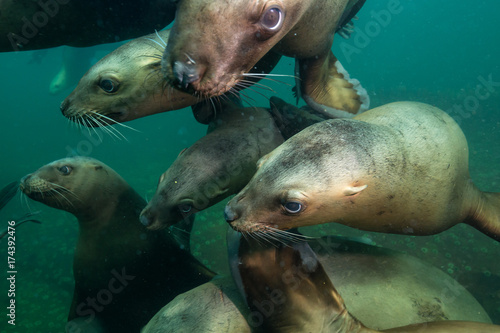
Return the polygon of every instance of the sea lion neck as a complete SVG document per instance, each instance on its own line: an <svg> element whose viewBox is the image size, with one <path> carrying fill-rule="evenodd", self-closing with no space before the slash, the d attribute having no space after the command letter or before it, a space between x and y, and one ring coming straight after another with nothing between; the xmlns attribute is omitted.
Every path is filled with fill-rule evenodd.
<svg viewBox="0 0 500 333"><path fill-rule="evenodd" d="M106 202L106 206L88 210L87 212L73 213L78 219L81 231L88 230L94 232L94 230L120 227L121 228L133 228L140 229L141 226L137 218L137 223L132 223L129 218L131 216L136 216L138 217L141 211L146 205L145 201L133 188L129 187L113 200L109 200Z"/></svg>

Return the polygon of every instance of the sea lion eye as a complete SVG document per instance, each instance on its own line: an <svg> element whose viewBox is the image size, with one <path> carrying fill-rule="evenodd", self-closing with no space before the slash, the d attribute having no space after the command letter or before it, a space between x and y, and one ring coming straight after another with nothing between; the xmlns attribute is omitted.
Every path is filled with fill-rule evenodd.
<svg viewBox="0 0 500 333"><path fill-rule="evenodd" d="M192 207L190 204L184 203L179 205L178 206L179 210L183 213L187 213L191 211Z"/></svg>
<svg viewBox="0 0 500 333"><path fill-rule="evenodd" d="M68 166L67 167L66 165L61 167L57 170L62 173L60 174L66 175L70 174L72 170L72 168Z"/></svg>
<svg viewBox="0 0 500 333"><path fill-rule="evenodd" d="M287 213L294 214L299 213L302 209L303 205L299 202L294 201L290 201L283 204L283 206Z"/></svg>
<svg viewBox="0 0 500 333"><path fill-rule="evenodd" d="M283 20L283 14L281 9L277 7L271 7L264 12L261 18L261 22L263 26L267 29L272 30L276 30L280 28L282 24Z"/></svg>
<svg viewBox="0 0 500 333"><path fill-rule="evenodd" d="M119 85L112 80L108 79L101 79L101 80L99 83L99 87L104 91L108 93L112 93L117 91Z"/></svg>

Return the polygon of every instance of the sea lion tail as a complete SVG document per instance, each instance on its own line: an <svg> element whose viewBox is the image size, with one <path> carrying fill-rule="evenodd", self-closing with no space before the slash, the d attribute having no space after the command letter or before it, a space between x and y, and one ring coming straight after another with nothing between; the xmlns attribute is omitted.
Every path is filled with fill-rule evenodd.
<svg viewBox="0 0 500 333"><path fill-rule="evenodd" d="M490 237L500 242L500 193L492 192L479 192L479 199L470 216L466 221L469 224Z"/></svg>

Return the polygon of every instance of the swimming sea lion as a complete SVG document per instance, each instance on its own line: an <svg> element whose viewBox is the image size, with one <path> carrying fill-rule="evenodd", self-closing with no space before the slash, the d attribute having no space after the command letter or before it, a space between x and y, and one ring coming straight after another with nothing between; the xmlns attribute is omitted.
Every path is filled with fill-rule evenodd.
<svg viewBox="0 0 500 333"><path fill-rule="evenodd" d="M104 57L88 70L72 93L62 102L60 108L64 116L84 126L97 127L123 122L158 113L181 109L201 102L203 99L165 85L160 69L161 56L165 47L169 41L170 30L165 30L135 39L123 45ZM271 55L264 58L255 66L254 71L270 70L280 59ZM247 81L245 87L258 80L257 78ZM212 102L217 106L218 100Z"/></svg>
<svg viewBox="0 0 500 333"><path fill-rule="evenodd" d="M429 235L441 232L461 222L467 223L495 239L500 241L500 194L482 192L475 187L470 178L468 168L468 148L466 138L456 122L447 113L429 105L411 102L399 102L385 105L366 112L351 119L340 119L328 120L311 126L297 134L259 161L259 169L246 187L227 204L225 211L226 219L234 229L241 231L265 231L270 227L282 229L333 222L368 231L417 235Z"/></svg>
<svg viewBox="0 0 500 333"><path fill-rule="evenodd" d="M60 104L63 115L80 124L92 127L128 121L151 114L184 108L198 102L197 98L189 94L173 89L165 89L160 72L160 58L169 37L170 30L166 30L135 39L123 45L104 57L88 70L72 93Z"/></svg>
<svg viewBox="0 0 500 333"><path fill-rule="evenodd" d="M299 1L295 0L273 1L220 0L208 2L204 0L179 0L177 7L176 18L173 25L170 40L162 59L162 71L167 82L176 87L205 98L220 95L229 91L243 80L254 75L247 74L258 61L267 54L285 55L296 59L297 85L300 94L311 107L331 117L351 117L355 114L368 108L369 100L368 96L357 80L352 80L331 51L334 33L350 20L363 5L366 0L313 0ZM268 71L259 74L262 78Z"/></svg>
<svg viewBox="0 0 500 333"><path fill-rule="evenodd" d="M350 313L368 326L375 329L384 329L437 320L462 320L491 323L487 313L468 291L444 272L410 255L337 236L325 236L308 242L317 255L318 259L342 296ZM143 333L189 331L200 332L259 332L263 320L280 306L279 297L257 304L258 309L250 310L240 295L236 284L230 279L216 279L178 296L155 315L145 328ZM241 258L248 261L253 260L256 266L261 265L258 250L251 254L249 251L241 252L234 235L228 235L228 251L231 267L237 269ZM283 276L282 282L293 286L294 281L289 274ZM264 287L265 280L252 280L256 288ZM267 239L260 239L261 243L269 244ZM266 268L269 263L263 263L262 267ZM322 309L314 308L318 313ZM239 330L231 330L236 326Z"/></svg>
<svg viewBox="0 0 500 333"><path fill-rule="evenodd" d="M144 1L146 0L132 1L97 0L81 1L57 0L40 1L26 0L1 1L0 13L0 52L31 50L54 47L64 45L79 47L91 46L96 44L116 42L140 36L155 30L161 30L173 20L175 15L175 2L168 0Z"/></svg>
<svg viewBox="0 0 500 333"><path fill-rule="evenodd" d="M71 321L82 316L90 325L95 317L101 322L107 332L138 332L159 309L178 294L191 289L210 280L215 275L186 251L181 250L178 244L167 233L148 231L138 221L139 214L146 203L114 170L97 160L84 157L72 157L53 162L26 176L21 181L20 188L26 195L51 207L68 211L77 217L80 230L74 256L73 270L75 282L74 295L68 319L67 330L71 332L76 324Z"/></svg>
<svg viewBox="0 0 500 333"><path fill-rule="evenodd" d="M468 333L473 332L500 332L500 326L485 323L462 321L447 321L429 322L378 331L367 327L348 311L340 294L337 292L323 266L307 242L294 240L278 242L272 239L263 242L253 238L244 238L240 237L237 254L231 267L233 277L255 318L254 327L260 332L312 332L325 333L329 332L348 333L405 332L453 333L458 332ZM378 316L382 322L382 317Z"/></svg>
<svg viewBox="0 0 500 333"><path fill-rule="evenodd" d="M203 210L240 191L248 182L256 171L256 163L259 159L282 143L283 139L267 109L252 107L244 108L227 99L219 101L217 114L214 120L210 122L207 134L190 147L181 152L177 158L161 177L155 194L141 214L140 219L142 223L152 229L169 226L196 212Z"/></svg>

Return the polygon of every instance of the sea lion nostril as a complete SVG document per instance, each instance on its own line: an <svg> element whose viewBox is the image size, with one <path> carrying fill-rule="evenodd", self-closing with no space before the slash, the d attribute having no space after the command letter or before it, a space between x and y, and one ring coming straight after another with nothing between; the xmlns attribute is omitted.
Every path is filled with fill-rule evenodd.
<svg viewBox="0 0 500 333"><path fill-rule="evenodd" d="M139 219L140 219L141 224L145 225L143 226L147 226L151 225L151 220L147 217L145 215L141 214Z"/></svg>
<svg viewBox="0 0 500 333"><path fill-rule="evenodd" d="M179 61L175 61L173 68L173 73L177 81L175 82L179 87L183 89L187 89L188 85L195 81L199 79L199 75L196 64L192 61L183 62Z"/></svg>
<svg viewBox="0 0 500 333"><path fill-rule="evenodd" d="M239 217L236 212L233 211L229 205L226 205L224 212L224 217L227 222L232 222L235 220Z"/></svg>

